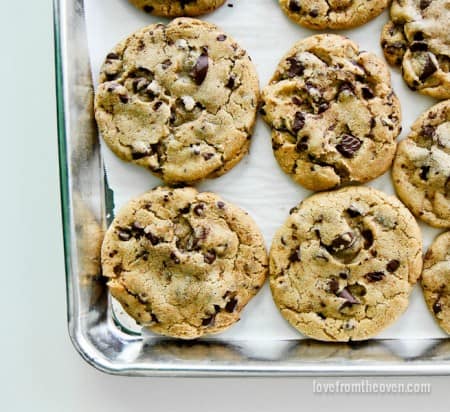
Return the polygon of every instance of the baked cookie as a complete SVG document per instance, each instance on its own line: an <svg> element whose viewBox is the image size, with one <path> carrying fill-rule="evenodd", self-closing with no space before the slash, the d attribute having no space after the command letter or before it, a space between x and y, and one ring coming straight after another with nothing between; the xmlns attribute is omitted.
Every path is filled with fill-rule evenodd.
<svg viewBox="0 0 450 412"><path fill-rule="evenodd" d="M449 28L450 16L450 0L393 0L390 12L391 19L385 26L382 32L381 43L386 58L391 65L401 66L404 79L410 88L424 94L440 99L450 99L450 32Z"/></svg>
<svg viewBox="0 0 450 412"><path fill-rule="evenodd" d="M107 57L102 69L95 101L95 114L99 128L106 143L122 159L145 167L169 184L192 183L202 179L222 175L238 163L248 151L257 110L259 88L256 71L247 54L232 38L213 25L195 19L179 18L166 25L155 24L140 30L118 45Z"/></svg>
<svg viewBox="0 0 450 412"><path fill-rule="evenodd" d="M415 219L397 199L374 189L363 187L349 187L341 190L316 194L305 200L297 207L292 209L288 219L275 235L270 252L270 284L274 300L284 317L300 332L312 338L325 341L363 340L372 337L391 324L401 315L408 305L409 295L421 272L422 264L422 250L421 233Z"/></svg>
<svg viewBox="0 0 450 412"><path fill-rule="evenodd" d="M211 12L217 8L224 4L225 0L129 0L132 4L146 12L157 16L168 17L190 16L192 17L197 16Z"/></svg>
<svg viewBox="0 0 450 412"><path fill-rule="evenodd" d="M390 74L385 63L373 54L358 50L358 46L347 38L337 35L321 34L304 39L297 43L282 60L269 84L263 91L261 112L272 129L272 144L275 155L282 169L305 188L312 190L325 190L349 183L363 183L382 175L390 166L396 150L396 139L401 129L400 104L391 87Z"/></svg>
<svg viewBox="0 0 450 412"><path fill-rule="evenodd" d="M239 320L241 310L263 285L268 269L267 257L262 236L253 220L242 210L211 193L199 193L193 188L172 189L168 188L157 188L128 203L118 214L106 234L102 249L102 262L103 274L109 278L108 285L111 293L122 305L125 311L140 324L159 334L186 339L194 339L206 334L221 332Z"/></svg>
<svg viewBox="0 0 450 412"><path fill-rule="evenodd" d="M281 6L284 12L296 23L311 29L346 29L356 27L364 24L379 15L388 5L389 0L279 0Z"/></svg>
<svg viewBox="0 0 450 412"><path fill-rule="evenodd" d="M424 259L424 267L421 279L425 300L430 311L434 316L441 327L447 334L450 334L450 232L447 232L437 237L427 252Z"/></svg>
<svg viewBox="0 0 450 412"><path fill-rule="evenodd" d="M436 105L421 115L413 125L409 136L399 144L392 171L394 184L397 194L413 213L417 217L434 227L443 228L450 228L450 99Z"/></svg>

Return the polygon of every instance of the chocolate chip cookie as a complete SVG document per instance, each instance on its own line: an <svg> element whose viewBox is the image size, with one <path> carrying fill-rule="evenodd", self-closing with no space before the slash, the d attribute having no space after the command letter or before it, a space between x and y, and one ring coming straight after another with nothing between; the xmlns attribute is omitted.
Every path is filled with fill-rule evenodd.
<svg viewBox="0 0 450 412"><path fill-rule="evenodd" d="M443 330L450 335L450 232L446 232L438 237L433 243L425 255L424 264L424 269L422 275L422 286L426 302L430 310Z"/></svg>
<svg viewBox="0 0 450 412"><path fill-rule="evenodd" d="M363 183L382 175L390 166L396 150L396 140L401 128L401 116L399 102L391 87L390 74L384 62L371 53L359 50L356 44L343 36L323 34L310 37L300 41L283 58L269 84L263 91L261 112L272 129L272 144L275 155L282 169L301 185L310 190L324 190L350 183Z"/></svg>
<svg viewBox="0 0 450 412"><path fill-rule="evenodd" d="M199 193L193 188L172 189L168 188L157 188L128 203L118 214L106 234L102 249L102 262L103 274L109 278L108 285L111 293L122 305L125 311L140 324L159 334L185 339L194 339L206 334L221 332L239 320L241 310L263 285L268 269L268 263L262 235L253 220L242 210L211 193Z"/></svg>
<svg viewBox="0 0 450 412"><path fill-rule="evenodd" d="M202 179L222 175L238 163L248 151L257 110L259 89L256 71L247 54L232 38L213 25L195 19L179 18L166 25L160 24L151 25L135 33L117 46L107 57L102 69L95 101L95 111L96 119L105 142L122 159L145 167L169 184L192 183Z"/></svg>
<svg viewBox="0 0 450 412"><path fill-rule="evenodd" d="M335 191L316 194L307 199L291 210L289 218L275 235L270 252L270 284L274 300L284 317L300 332L312 338L325 341L363 340L372 337L391 324L401 315L408 305L409 295L421 272L422 264L422 244L420 230L414 218L400 201L377 190L365 187L350 187Z"/></svg>
<svg viewBox="0 0 450 412"><path fill-rule="evenodd" d="M391 19L382 30L381 43L387 60L393 65L401 66L404 79L410 88L439 99L450 99L450 32L449 28L450 16L450 0L393 0L390 13Z"/></svg>
<svg viewBox="0 0 450 412"><path fill-rule="evenodd" d="M393 179L395 188L400 198L416 216L432 226L440 228L450 228L450 99L436 105L421 115L413 125L409 136L399 144L393 167Z"/></svg>
<svg viewBox="0 0 450 412"><path fill-rule="evenodd" d="M387 6L389 2L388 0L279 0L281 6L284 12L296 23L311 29L344 29L356 27L364 24L379 15Z"/></svg>
<svg viewBox="0 0 450 412"><path fill-rule="evenodd" d="M132 4L148 13L158 16L167 17L189 16L193 17L208 13L214 10L224 4L225 0L129 0Z"/></svg>

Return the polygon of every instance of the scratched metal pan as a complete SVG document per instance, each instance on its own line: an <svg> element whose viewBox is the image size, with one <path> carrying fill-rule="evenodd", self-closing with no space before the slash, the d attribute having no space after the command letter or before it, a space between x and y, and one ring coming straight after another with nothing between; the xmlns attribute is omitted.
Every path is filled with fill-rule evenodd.
<svg viewBox="0 0 450 412"><path fill-rule="evenodd" d="M141 376L260 376L345 375L450 375L450 342L445 339L422 340L419 345L408 340L376 340L355 344L331 344L314 342L309 340L285 340L207 341L183 342L138 334L122 326L113 315L105 283L100 274L99 251L103 233L112 214L111 192L108 188L93 115L93 90L87 41L83 0L54 0L57 99L59 140L61 198L63 221L67 291L67 308L69 332L74 346L85 360L98 369L111 374Z"/></svg>

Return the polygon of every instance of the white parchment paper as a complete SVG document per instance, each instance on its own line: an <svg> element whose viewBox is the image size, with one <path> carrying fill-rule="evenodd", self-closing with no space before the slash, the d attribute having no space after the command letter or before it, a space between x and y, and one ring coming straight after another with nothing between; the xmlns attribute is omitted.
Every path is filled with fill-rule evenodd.
<svg viewBox="0 0 450 412"><path fill-rule="evenodd" d="M275 231L287 218L289 210L310 194L281 171L272 153L270 131L259 117L249 155L236 167L223 177L202 183L198 188L203 191L212 191L248 211L262 230L268 249ZM278 0L229 0L227 4L213 13L201 18L219 26L248 51L258 71L262 88L267 84L279 61L295 42L317 32L305 29L290 22L278 5ZM165 19L150 16L132 6L127 0L85 0L89 48L94 80L96 84L101 65L107 53L120 41L139 28ZM267 285L249 304L243 312L241 321L217 338L240 340L282 340L299 339L299 334L281 317L271 298L269 289ZM103 144L102 149L109 182L114 194L116 210L131 198L152 188L162 182L143 168L126 163L118 158ZM420 287L416 286L407 312L393 325L380 334L377 338L412 339L425 339L446 337L427 310ZM424 97L408 89L397 70L392 69L393 86L402 103L403 121L403 131L400 140L408 134L410 126L421 113L435 103L433 99ZM379 40L382 26L388 19L387 11L361 28L340 32L358 43L361 49L370 51L382 56ZM389 194L394 193L389 173L368 184ZM427 248L439 231L422 224L425 248Z"/></svg>

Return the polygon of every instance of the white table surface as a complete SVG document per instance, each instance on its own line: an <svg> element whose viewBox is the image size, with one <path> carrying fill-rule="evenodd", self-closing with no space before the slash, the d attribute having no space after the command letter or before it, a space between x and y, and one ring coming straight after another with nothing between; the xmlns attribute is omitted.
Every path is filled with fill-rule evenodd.
<svg viewBox="0 0 450 412"><path fill-rule="evenodd" d="M371 382L431 382L433 393L425 395L318 395L312 393L312 379L150 379L122 378L105 375L88 366L73 349L67 334L62 240L60 218L57 154L51 0L10 1L0 0L2 51L0 62L0 129L2 158L0 164L2 189L0 242L2 254L1 279L1 312L3 316L0 343L3 355L0 376L0 411L37 411L55 412L128 411L139 408L155 411L277 411L281 409L299 411L328 411L332 408L348 411L418 410L447 411L450 377L371 379Z"/></svg>

